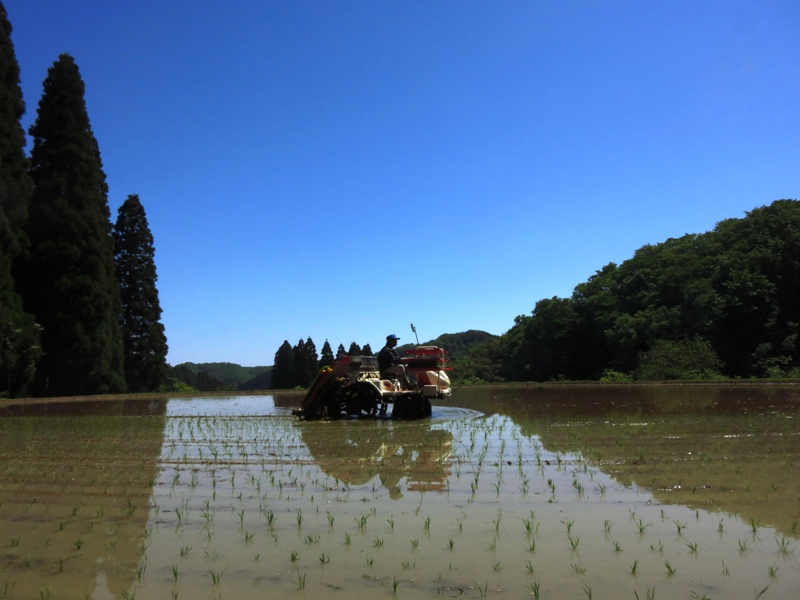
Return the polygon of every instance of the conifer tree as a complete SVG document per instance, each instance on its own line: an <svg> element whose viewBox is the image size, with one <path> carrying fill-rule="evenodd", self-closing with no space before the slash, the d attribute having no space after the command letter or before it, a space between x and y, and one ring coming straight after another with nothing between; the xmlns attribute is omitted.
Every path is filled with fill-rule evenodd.
<svg viewBox="0 0 800 600"><path fill-rule="evenodd" d="M366 344L361 350L362 355L367 356L373 356L373 352L370 345Z"/></svg>
<svg viewBox="0 0 800 600"><path fill-rule="evenodd" d="M305 345L305 343L301 338L293 348L292 369L290 384L291 385L286 387L305 386L304 382L306 378L307 365L307 359Z"/></svg>
<svg viewBox="0 0 800 600"><path fill-rule="evenodd" d="M163 325L160 321L161 311L156 285L157 277L154 258L155 253L153 236L149 228L144 209L138 196L134 194L128 197L118 210L118 216L113 232L115 244L115 260L121 293L122 309L120 316L123 338L125 379L128 390L132 392L156 391L167 382L167 367L166 358L168 347Z"/></svg>
<svg viewBox="0 0 800 600"><path fill-rule="evenodd" d="M292 381L293 373L293 348L286 339L275 354L271 384L272 389L287 389L293 387Z"/></svg>
<svg viewBox="0 0 800 600"><path fill-rule="evenodd" d="M327 339L326 339L323 345L319 362L319 367L332 366L335 360L331 347Z"/></svg>
<svg viewBox="0 0 800 600"><path fill-rule="evenodd" d="M350 356L360 356L362 353L361 347L354 341L352 341L347 353Z"/></svg>
<svg viewBox="0 0 800 600"><path fill-rule="evenodd" d="M4 6L0 2L0 397L24 395L33 379L37 362L41 356L39 341L39 328L32 315L24 312L22 299L16 291L11 267L26 249L27 241L22 229L27 217L28 205L32 191L32 182L27 172L28 162L24 153L25 137L20 120L26 110L20 87L19 68L11 38L12 29Z"/></svg>
<svg viewBox="0 0 800 600"><path fill-rule="evenodd" d="M310 386L314 380L319 369L319 357L317 353L316 347L310 335L305 342L305 369L303 381L299 385L306 387Z"/></svg>
<svg viewBox="0 0 800 600"><path fill-rule="evenodd" d="M344 348L343 344L339 344L335 358L337 361L344 357L348 355Z"/></svg>
<svg viewBox="0 0 800 600"><path fill-rule="evenodd" d="M71 395L124 392L122 333L119 322L120 292L116 277L106 179L102 166L98 144L92 132L84 100L84 84L72 56L63 53L48 71L35 122L30 129L33 142L30 160L34 189L25 230L30 241L30 253L14 272L25 307L43 327L41 339L44 353L37 375L37 388L41 395Z"/></svg>

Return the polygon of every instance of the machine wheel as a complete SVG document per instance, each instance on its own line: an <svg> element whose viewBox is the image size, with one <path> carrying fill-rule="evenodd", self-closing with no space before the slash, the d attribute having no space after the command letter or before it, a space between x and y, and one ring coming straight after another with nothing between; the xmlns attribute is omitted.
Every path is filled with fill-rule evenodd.
<svg viewBox="0 0 800 600"><path fill-rule="evenodd" d="M378 414L382 398L381 394L372 384L362 381L342 388L337 395L336 399L339 407L348 415L355 416L362 418L374 417Z"/></svg>
<svg viewBox="0 0 800 600"><path fill-rule="evenodd" d="M392 419L420 419L432 416L432 408L429 400L420 393L416 392L401 396L395 399L394 407L392 414Z"/></svg>

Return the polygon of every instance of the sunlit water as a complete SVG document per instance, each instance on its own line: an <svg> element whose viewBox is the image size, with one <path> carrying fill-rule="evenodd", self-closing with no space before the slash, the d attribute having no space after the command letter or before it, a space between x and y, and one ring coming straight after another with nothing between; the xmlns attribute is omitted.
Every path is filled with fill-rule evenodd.
<svg viewBox="0 0 800 600"><path fill-rule="evenodd" d="M434 407L434 418L422 421L296 422L289 413L300 397L247 396L11 407L0 418L0 543L3 547L0 598L411 598L432 597L650 598L800 598L800 571L797 524L800 519L800 479L795 466L800 455L798 388L632 388L560 387L462 389Z"/></svg>

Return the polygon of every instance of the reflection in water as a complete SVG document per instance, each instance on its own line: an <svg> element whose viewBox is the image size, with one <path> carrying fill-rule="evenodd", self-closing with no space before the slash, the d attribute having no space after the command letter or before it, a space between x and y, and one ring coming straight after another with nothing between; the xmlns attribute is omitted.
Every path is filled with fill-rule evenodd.
<svg viewBox="0 0 800 600"><path fill-rule="evenodd" d="M434 419L416 422L296 422L288 416L291 401L268 396L171 400L161 416L3 416L0 420L0 542L4 545L0 593L14 597L143 598L386 597L491 596L561 598L701 597L749 599L768 587L767 598L800 598L800 548L793 522L797 520L798 396L794 389L665 388L564 387L459 389L447 405L434 407Z"/></svg>
<svg viewBox="0 0 800 600"><path fill-rule="evenodd" d="M530 388L504 388L464 390L450 402L460 402L512 417L526 435L539 437L545 447L554 452L577 453L625 485L634 485L651 490L660 501L741 515L744 520L777 527L784 535L798 535L800 518L800 480L795 473L800 454L800 389L796 386L725 386L707 385L685 386L561 386Z"/></svg>
<svg viewBox="0 0 800 600"><path fill-rule="evenodd" d="M401 481L405 478L408 491L443 491L446 480L450 473L449 464L452 436L448 431L434 428L428 420L422 423L394 422L338 422L324 423L298 422L296 426L313 459L325 474L350 485L363 485L377 477L393 499L402 498Z"/></svg>
<svg viewBox="0 0 800 600"><path fill-rule="evenodd" d="M4 553L0 578L0 597L29 598L114 598L132 586L147 536L149 504L163 437L163 418L164 402L110 402L88 407L75 403L50 405L47 411L16 408L16 414L36 413L40 416L3 416L0 420L0 524L3 545L10 545ZM90 411L100 411L102 416L84 416Z"/></svg>

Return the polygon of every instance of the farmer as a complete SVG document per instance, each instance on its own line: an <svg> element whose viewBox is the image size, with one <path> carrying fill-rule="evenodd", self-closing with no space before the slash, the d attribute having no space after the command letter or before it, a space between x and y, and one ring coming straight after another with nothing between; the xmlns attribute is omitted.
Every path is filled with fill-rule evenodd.
<svg viewBox="0 0 800 600"><path fill-rule="evenodd" d="M386 336L386 344L380 351L378 355L378 364L381 377L389 379L397 378L405 389L413 389L408 379L405 368L395 348L400 338L393 334Z"/></svg>

